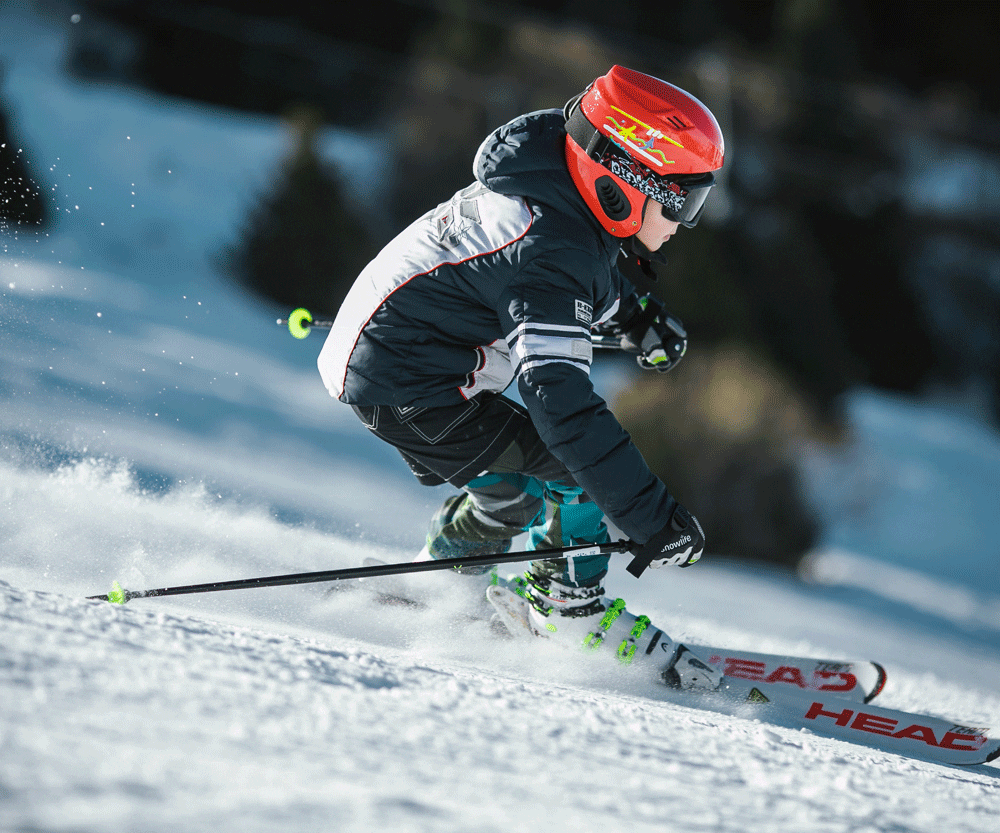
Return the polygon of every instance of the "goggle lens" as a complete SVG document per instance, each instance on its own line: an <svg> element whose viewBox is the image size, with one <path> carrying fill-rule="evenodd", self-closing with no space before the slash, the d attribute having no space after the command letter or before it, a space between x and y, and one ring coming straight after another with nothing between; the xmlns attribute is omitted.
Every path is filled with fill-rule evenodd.
<svg viewBox="0 0 1000 833"><path fill-rule="evenodd" d="M667 219L687 227L693 227L697 224L712 186L714 185L714 176L707 174L700 182L681 185L681 192L676 200L672 200L672 206L660 203L663 216Z"/></svg>

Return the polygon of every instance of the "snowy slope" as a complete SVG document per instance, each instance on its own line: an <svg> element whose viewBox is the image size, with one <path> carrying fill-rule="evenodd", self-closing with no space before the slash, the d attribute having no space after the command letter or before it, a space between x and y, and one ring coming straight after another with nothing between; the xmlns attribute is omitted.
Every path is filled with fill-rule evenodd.
<svg viewBox="0 0 1000 833"><path fill-rule="evenodd" d="M321 341L294 342L272 324L276 313L242 299L212 273L212 255L230 240L245 201L285 150L281 126L116 90L75 85L57 73L65 22L42 19L0 6L5 99L61 221L46 238L0 236L0 831L494 830L893 831L992 831L1000 808L1000 767L947 768L671 702L652 682L572 655L493 640L482 624L459 628L453 615L463 603L450 575L413 578L442 597L429 611L373 606L366 595L311 586L134 601L124 608L82 599L119 581L131 589L355 565L366 555L405 560L420 541L427 516L447 492L417 488L394 452L373 441L323 389L313 366ZM831 519L825 548L812 562L812 584L766 570L714 564L633 580L616 562L607 587L675 637L735 646L882 661L890 672L883 703L984 725L1000 725L1000 594L996 562L1000 438L963 417L861 392L851 402L859 442L849 453L811 456L812 487ZM942 501L965 520L958 551L944 551L932 509ZM370 152L366 142L331 133L326 140L338 155Z"/></svg>
<svg viewBox="0 0 1000 833"><path fill-rule="evenodd" d="M646 699L651 687L627 684L609 674L585 682L553 656L550 663L518 661L507 646L480 643L476 664L448 659L433 643L400 651L340 636L220 623L163 608L125 608L0 586L4 633L2 777L4 829L87 830L533 830L841 831L845 830L986 831L996 822L997 769L952 770L821 739L815 736ZM906 681L938 696L948 687L926 674ZM966 708L986 706L981 698L953 692Z"/></svg>

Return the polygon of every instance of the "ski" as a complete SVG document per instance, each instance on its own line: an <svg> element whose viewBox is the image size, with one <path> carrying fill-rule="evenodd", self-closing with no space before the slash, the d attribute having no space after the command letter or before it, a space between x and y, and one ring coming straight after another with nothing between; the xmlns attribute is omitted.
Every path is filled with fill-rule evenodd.
<svg viewBox="0 0 1000 833"><path fill-rule="evenodd" d="M1000 757L1000 736L989 728L842 698L819 691L796 691L790 687L725 677L719 691L702 695L706 700L717 696L738 705L737 714L753 716L777 725L808 730L814 733L885 751L944 764L965 766L988 763Z"/></svg>
<svg viewBox="0 0 1000 833"><path fill-rule="evenodd" d="M886 672L880 664L870 661L849 661L820 659L789 655L778 655L710 646L686 642L692 651L718 669L729 679L747 681L752 683L785 687L804 692L811 691L869 704L882 690L886 680Z"/></svg>
<svg viewBox="0 0 1000 833"><path fill-rule="evenodd" d="M670 689L667 697L683 704L755 717L771 724L800 729L886 751L945 764L970 765L985 763L1000 757L1000 738L991 736L990 729L869 704L885 684L885 671L878 663L830 661L725 649L685 642L681 647L660 632L654 635L644 653L655 657L658 649L666 660L660 672L665 684L670 677L667 673L683 647L724 673L717 690ZM539 639L527 616L527 601L509 586L491 586L486 594L511 632Z"/></svg>

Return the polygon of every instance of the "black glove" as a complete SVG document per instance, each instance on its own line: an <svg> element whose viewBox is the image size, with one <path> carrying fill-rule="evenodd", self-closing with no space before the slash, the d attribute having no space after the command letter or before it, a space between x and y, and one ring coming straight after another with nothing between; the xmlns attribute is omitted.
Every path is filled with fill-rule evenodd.
<svg viewBox="0 0 1000 833"><path fill-rule="evenodd" d="M622 326L621 346L624 351L637 353L637 363L644 369L654 369L660 372L667 372L677 365L687 350L687 335L680 320L666 313L663 304L651 294L639 299L640 310Z"/></svg>
<svg viewBox="0 0 1000 833"><path fill-rule="evenodd" d="M656 568L667 566L689 567L702 557L705 545L705 536L697 519L681 505L675 503L675 507L667 524L644 544L635 544L630 548L635 557L625 568L638 578L647 567Z"/></svg>

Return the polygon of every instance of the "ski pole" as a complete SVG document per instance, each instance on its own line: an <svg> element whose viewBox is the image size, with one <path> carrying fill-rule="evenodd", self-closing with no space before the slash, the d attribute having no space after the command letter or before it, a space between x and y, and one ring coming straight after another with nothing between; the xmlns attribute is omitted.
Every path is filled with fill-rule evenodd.
<svg viewBox="0 0 1000 833"><path fill-rule="evenodd" d="M309 311L303 308L298 308L290 313L287 319L277 319L276 324L280 326L287 326L291 335L298 339L306 338L312 329L329 329L333 327L334 320L314 319ZM616 337L599 335L591 335L592 346L596 349L621 349L620 339Z"/></svg>
<svg viewBox="0 0 1000 833"><path fill-rule="evenodd" d="M245 589L325 582L440 570L472 566L490 566L500 563L513 563L561 556L568 557L628 552L631 546L630 541L585 545L459 558L386 564L234 580L136 591L123 589L116 580L109 594L89 596L85 598L123 604L135 598L203 593L228 590Z"/></svg>

